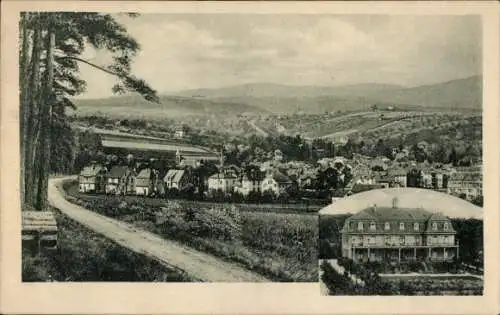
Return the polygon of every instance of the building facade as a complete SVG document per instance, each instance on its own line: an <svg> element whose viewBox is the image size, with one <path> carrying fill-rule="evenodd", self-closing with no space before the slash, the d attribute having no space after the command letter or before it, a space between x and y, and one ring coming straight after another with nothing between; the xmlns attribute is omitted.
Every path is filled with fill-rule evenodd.
<svg viewBox="0 0 500 315"><path fill-rule="evenodd" d="M153 190L153 174L151 169L142 169L136 177L135 186L135 194L138 195L148 196Z"/></svg>
<svg viewBox="0 0 500 315"><path fill-rule="evenodd" d="M420 209L403 209L397 207L397 200L392 207L378 207L374 206L361 211L347 219L341 231L342 235L342 256L358 261L398 261L421 260L446 261L458 258L459 253L458 242L455 237L456 233L449 218L437 213L433 213Z"/></svg>
<svg viewBox="0 0 500 315"><path fill-rule="evenodd" d="M467 200L471 200L479 196L483 196L483 175L481 166L476 166L474 167L458 167L452 170L448 182L448 193L457 196L464 195Z"/></svg>
<svg viewBox="0 0 500 315"><path fill-rule="evenodd" d="M123 195L133 193L135 193L135 179L136 174L135 171L125 166L113 166L109 172L106 177L106 183L105 190L106 194L112 194Z"/></svg>
<svg viewBox="0 0 500 315"><path fill-rule="evenodd" d="M88 166L83 168L79 175L79 192L92 192L99 193L104 192L105 184L106 180L105 175L106 177L106 168L100 165L95 164Z"/></svg>
<svg viewBox="0 0 500 315"><path fill-rule="evenodd" d="M271 191L277 196L283 194L287 189L291 187L293 183L292 180L282 173L278 171L274 171L276 172L268 173L262 181L260 185L261 185L261 191L263 192L267 191Z"/></svg>
<svg viewBox="0 0 500 315"><path fill-rule="evenodd" d="M238 183L238 179L236 175L232 173L228 172L218 172L208 178L208 191L217 191L219 190L225 193L232 193L237 185Z"/></svg>
<svg viewBox="0 0 500 315"><path fill-rule="evenodd" d="M173 189L182 190L186 188L190 182L189 177L186 171L181 169L170 169L166 174L163 179L163 181L165 184L165 188L168 189Z"/></svg>

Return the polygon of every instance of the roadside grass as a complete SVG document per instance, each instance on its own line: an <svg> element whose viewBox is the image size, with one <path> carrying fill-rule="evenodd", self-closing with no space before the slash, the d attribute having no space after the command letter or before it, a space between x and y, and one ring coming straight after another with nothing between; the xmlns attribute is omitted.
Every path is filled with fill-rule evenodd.
<svg viewBox="0 0 500 315"><path fill-rule="evenodd" d="M161 204L154 205L140 198L130 199L113 197L108 199L104 196L85 200L71 196L65 196L69 201L104 215L130 223L140 228L201 251L209 253L263 275L275 282L316 282L318 271L317 258L318 216L305 214L242 211L234 206L226 204L214 206L209 204L185 203L163 200Z"/></svg>
<svg viewBox="0 0 500 315"><path fill-rule="evenodd" d="M31 282L64 281L87 282L107 281L118 282L186 282L191 281L187 275L177 270L172 270L143 255L133 252L91 231L68 218L56 210L54 210L59 229L59 245L57 250L33 253L27 248L23 248L22 259L22 282Z"/></svg>
<svg viewBox="0 0 500 315"><path fill-rule="evenodd" d="M224 207L228 205L233 205L242 211L255 212L265 212L288 213L306 214L316 216L318 212L324 205L312 204L307 205L301 204L279 204L265 203L261 204L243 203L235 203L227 201L222 202L206 201L197 201L179 198L169 198L169 200L174 200L184 206L188 207L194 205L198 205L202 204L206 207ZM105 198L118 201L133 202L138 199L149 206L158 207L166 205L166 199L159 197L140 196L132 195L119 196L113 195L106 195ZM71 180L64 183L62 186L67 195L87 201L92 201L96 199L101 199L105 196L103 194L89 193L81 193L78 189L78 184L76 180Z"/></svg>

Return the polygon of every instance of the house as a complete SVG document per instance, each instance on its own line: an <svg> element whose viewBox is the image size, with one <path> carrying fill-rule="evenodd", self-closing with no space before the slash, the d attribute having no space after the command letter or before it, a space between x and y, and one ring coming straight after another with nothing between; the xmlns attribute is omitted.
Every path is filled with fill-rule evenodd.
<svg viewBox="0 0 500 315"><path fill-rule="evenodd" d="M422 170L422 187L427 188L431 188L433 187L432 182L432 171L430 170Z"/></svg>
<svg viewBox="0 0 500 315"><path fill-rule="evenodd" d="M238 183L238 178L233 172L227 172L221 171L213 175L208 178L208 191L215 191L220 190L225 193L232 193L237 185Z"/></svg>
<svg viewBox="0 0 500 315"><path fill-rule="evenodd" d="M107 171L105 167L97 164L92 164L92 165L84 167L80 173L78 178L79 180L79 192L90 192L101 193L105 191L105 183L106 179L105 176Z"/></svg>
<svg viewBox="0 0 500 315"><path fill-rule="evenodd" d="M253 175L253 177L246 174L242 177L240 184L239 182L239 185L235 186L235 191L240 193L244 196L248 196L251 192L260 192L261 188L261 184L262 176L259 174Z"/></svg>
<svg viewBox="0 0 500 315"><path fill-rule="evenodd" d="M302 174L299 178L298 180L300 188L309 188L313 187L314 184L316 179L316 174L312 172L307 172L309 173Z"/></svg>
<svg viewBox="0 0 500 315"><path fill-rule="evenodd" d="M390 169L388 172L389 177L394 181L394 183L401 187L406 187L407 179L407 173L405 169L401 168L393 168L395 169Z"/></svg>
<svg viewBox="0 0 500 315"><path fill-rule="evenodd" d="M263 192L267 191L271 191L277 196L282 194L291 187L293 183L291 179L279 171L277 171L268 173L261 183L261 191Z"/></svg>
<svg viewBox="0 0 500 315"><path fill-rule="evenodd" d="M190 182L189 177L186 171L181 169L170 169L163 178L164 186L166 191L167 190L176 189L180 191L187 187Z"/></svg>
<svg viewBox="0 0 500 315"><path fill-rule="evenodd" d="M453 260L458 257L459 251L458 241L455 239L456 233L449 218L439 213L434 213L421 209L404 209L397 206L396 200L391 207L378 207L374 205L355 214L346 220L341 231L342 237L342 256L358 261L396 261L423 260L444 261Z"/></svg>
<svg viewBox="0 0 500 315"><path fill-rule="evenodd" d="M448 193L453 195L460 196L465 196L465 199L470 200L483 195L483 181L482 166L474 166L472 167L457 167L451 171L448 180Z"/></svg>
<svg viewBox="0 0 500 315"><path fill-rule="evenodd" d="M183 138L185 136L185 132L184 128L180 127L179 127L175 129L174 133L174 137L177 138Z"/></svg>
<svg viewBox="0 0 500 315"><path fill-rule="evenodd" d="M153 192L153 185L154 183L153 172L150 168L146 168L146 169L141 170L136 177L135 186L135 193L136 195L140 195L147 196Z"/></svg>
<svg viewBox="0 0 500 315"><path fill-rule="evenodd" d="M384 187L385 188L393 187L395 182L393 178L386 173L378 173L376 174L375 175L375 183Z"/></svg>
<svg viewBox="0 0 500 315"><path fill-rule="evenodd" d="M111 194L124 195L130 193L135 193L135 171L131 169L126 166L113 166L109 172L106 177L106 183L105 190L106 194Z"/></svg>

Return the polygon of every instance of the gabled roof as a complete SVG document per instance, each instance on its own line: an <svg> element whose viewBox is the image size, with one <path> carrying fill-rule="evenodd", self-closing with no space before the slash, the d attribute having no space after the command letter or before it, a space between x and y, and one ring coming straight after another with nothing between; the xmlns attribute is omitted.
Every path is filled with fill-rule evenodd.
<svg viewBox="0 0 500 315"><path fill-rule="evenodd" d="M171 182L169 181L175 182L179 182L184 174L185 172L185 170L176 169L172 169L168 171L164 178L165 183L166 182Z"/></svg>
<svg viewBox="0 0 500 315"><path fill-rule="evenodd" d="M151 177L151 169L147 168L142 170L141 170L137 176L135 176L139 179L150 179Z"/></svg>
<svg viewBox="0 0 500 315"><path fill-rule="evenodd" d="M404 209L400 208L384 207L369 207L359 212L351 217L351 219L364 219L364 218L377 220L380 221L403 220L407 220L424 221L428 220L432 215L432 213L421 209L414 209L408 208ZM447 217L443 219L448 220Z"/></svg>
<svg viewBox="0 0 500 315"><path fill-rule="evenodd" d="M108 175L108 177L115 178L120 178L126 175L129 169L127 166L113 166L109 172Z"/></svg>
<svg viewBox="0 0 500 315"><path fill-rule="evenodd" d="M98 175L100 172L105 170L105 168L103 166L99 165L92 165L84 167L80 173L81 176L84 176L89 177Z"/></svg>
<svg viewBox="0 0 500 315"><path fill-rule="evenodd" d="M449 219L441 213L435 213L430 216L429 221L442 221L444 220L445 221Z"/></svg>

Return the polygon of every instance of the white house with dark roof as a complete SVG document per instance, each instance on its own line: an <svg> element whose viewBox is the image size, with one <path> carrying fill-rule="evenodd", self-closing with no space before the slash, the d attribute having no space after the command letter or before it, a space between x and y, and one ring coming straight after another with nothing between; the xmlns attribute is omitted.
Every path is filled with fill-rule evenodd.
<svg viewBox="0 0 500 315"><path fill-rule="evenodd" d="M374 205L361 211L347 219L341 231L342 235L342 256L358 261L362 260L379 261L388 261L393 260L400 261L428 259L433 260L453 260L459 256L458 242L455 238L456 232L453 228L451 221L443 215L416 208L401 208L396 205L389 207L378 207Z"/></svg>
<svg viewBox="0 0 500 315"><path fill-rule="evenodd" d="M346 221L342 229L342 256L357 260L393 260L398 261L418 259L426 259L442 261L455 259L459 255L458 241L455 237L456 233L449 218L473 218L482 220L483 214L483 209L457 197L427 189L411 188L388 188L367 191L344 198L322 209L319 213L320 217L327 215L352 214Z"/></svg>
<svg viewBox="0 0 500 315"><path fill-rule="evenodd" d="M135 194L138 195L148 196L153 190L154 179L152 170L149 168L147 168L142 170L137 174L135 184Z"/></svg>
<svg viewBox="0 0 500 315"><path fill-rule="evenodd" d="M232 193L234 190L238 183L238 177L232 172L228 172L222 171L213 175L208 178L208 190L210 191L217 190L221 190L225 193Z"/></svg>
<svg viewBox="0 0 500 315"><path fill-rule="evenodd" d="M107 170L104 166L97 164L93 164L83 168L78 177L79 181L79 192L104 192L105 186L105 177Z"/></svg>
<svg viewBox="0 0 500 315"><path fill-rule="evenodd" d="M105 190L106 194L111 194L124 195L130 193L135 193L135 178L136 174L134 170L126 166L113 166L110 171L106 175L106 183Z"/></svg>
<svg viewBox="0 0 500 315"><path fill-rule="evenodd" d="M261 191L263 192L268 191L272 191L275 195L279 196L290 187L293 183L291 179L282 173L278 171L270 172L265 176L261 183Z"/></svg>
<svg viewBox="0 0 500 315"><path fill-rule="evenodd" d="M189 183L189 179L185 170L179 169L170 169L166 174L163 179L164 184L166 189L174 189L181 190L185 188Z"/></svg>

